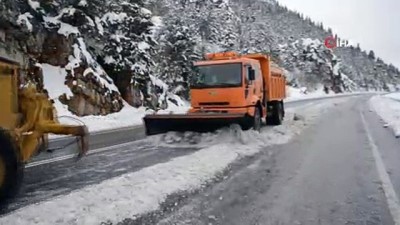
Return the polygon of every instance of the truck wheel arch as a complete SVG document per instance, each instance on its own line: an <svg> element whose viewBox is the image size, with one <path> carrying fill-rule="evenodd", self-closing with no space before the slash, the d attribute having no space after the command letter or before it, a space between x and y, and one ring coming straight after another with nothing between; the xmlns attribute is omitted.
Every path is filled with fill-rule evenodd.
<svg viewBox="0 0 400 225"><path fill-rule="evenodd" d="M253 117L255 113L255 112L256 109L260 110L261 116L262 117L266 116L262 114L264 114L262 108L263 110L262 105L260 101L256 101L258 102L253 106L249 107L247 111L249 116Z"/></svg>

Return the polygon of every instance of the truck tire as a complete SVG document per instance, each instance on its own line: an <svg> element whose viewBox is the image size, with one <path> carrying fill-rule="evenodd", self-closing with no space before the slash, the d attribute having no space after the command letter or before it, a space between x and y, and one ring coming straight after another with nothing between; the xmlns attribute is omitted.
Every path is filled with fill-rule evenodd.
<svg viewBox="0 0 400 225"><path fill-rule="evenodd" d="M272 112L270 116L267 116L266 120L268 125L272 125L277 126L282 124L283 119L284 115L284 111L283 104L282 102L272 102L274 103L269 103L273 105L272 106L271 108Z"/></svg>
<svg viewBox="0 0 400 225"><path fill-rule="evenodd" d="M0 128L0 209L4 208L4 207L10 200L16 196L20 189L23 177L23 165L19 159L18 155L17 148L13 142L11 136L4 130Z"/></svg>
<svg viewBox="0 0 400 225"><path fill-rule="evenodd" d="M261 129L262 124L262 120L261 111L259 107L256 107L254 116L252 116L248 115L245 123L240 124L243 131L244 130L248 130L252 129L256 131L260 131Z"/></svg>

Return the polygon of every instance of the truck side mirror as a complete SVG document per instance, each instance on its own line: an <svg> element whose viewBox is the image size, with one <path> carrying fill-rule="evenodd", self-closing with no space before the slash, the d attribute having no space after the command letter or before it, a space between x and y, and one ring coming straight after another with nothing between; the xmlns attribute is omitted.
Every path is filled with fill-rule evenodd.
<svg viewBox="0 0 400 225"><path fill-rule="evenodd" d="M248 73L249 71L249 79L250 81L254 81L255 79L255 70L250 68L249 69Z"/></svg>

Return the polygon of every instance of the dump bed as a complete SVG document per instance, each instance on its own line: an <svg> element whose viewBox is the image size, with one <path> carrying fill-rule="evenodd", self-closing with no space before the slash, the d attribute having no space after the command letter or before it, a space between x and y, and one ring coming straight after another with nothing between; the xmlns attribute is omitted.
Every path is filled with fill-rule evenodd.
<svg viewBox="0 0 400 225"><path fill-rule="evenodd" d="M266 92L267 101L279 101L283 100L286 96L286 80L284 76L283 70L278 67L271 62L270 57L262 54L250 54L242 56L244 57L254 59L259 61L264 79L264 83Z"/></svg>
<svg viewBox="0 0 400 225"><path fill-rule="evenodd" d="M271 67L271 73L269 81L270 81L269 84L266 84L265 88L267 91L267 99L270 101L280 101L286 98L286 80L283 74L283 71L279 68L277 68Z"/></svg>

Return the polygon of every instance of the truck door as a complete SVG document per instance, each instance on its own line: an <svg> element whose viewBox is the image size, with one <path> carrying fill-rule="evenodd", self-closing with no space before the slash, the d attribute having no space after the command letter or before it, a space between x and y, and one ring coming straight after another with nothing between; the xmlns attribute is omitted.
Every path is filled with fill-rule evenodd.
<svg viewBox="0 0 400 225"><path fill-rule="evenodd" d="M249 65L245 65L245 96L246 100L249 100L250 97L254 95L254 85L255 81L250 79L250 76L249 76L251 69L252 71L252 66L248 64Z"/></svg>
<svg viewBox="0 0 400 225"><path fill-rule="evenodd" d="M249 93L245 96L254 96L259 98L260 99L262 98L263 88L263 82L260 68L256 65L246 65L246 70L245 68L246 73L245 80L246 85L246 89L248 92ZM249 76L251 70L254 70L255 74L254 80L251 80Z"/></svg>

